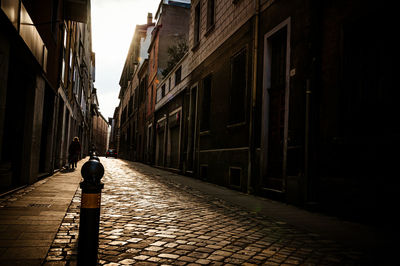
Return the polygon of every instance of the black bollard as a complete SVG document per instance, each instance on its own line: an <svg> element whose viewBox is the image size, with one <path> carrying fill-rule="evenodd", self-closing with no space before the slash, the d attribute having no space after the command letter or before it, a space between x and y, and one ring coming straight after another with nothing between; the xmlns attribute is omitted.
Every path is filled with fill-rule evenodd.
<svg viewBox="0 0 400 266"><path fill-rule="evenodd" d="M90 156L90 160L94 159L95 160L99 161L100 163L100 159L95 155L91 155L93 156Z"/></svg>
<svg viewBox="0 0 400 266"><path fill-rule="evenodd" d="M101 189L105 186L100 181L104 174L104 168L98 159L90 158L82 167L81 171L84 181L80 183L82 191L80 214L80 220L78 244L78 265L97 265L98 242L100 215Z"/></svg>

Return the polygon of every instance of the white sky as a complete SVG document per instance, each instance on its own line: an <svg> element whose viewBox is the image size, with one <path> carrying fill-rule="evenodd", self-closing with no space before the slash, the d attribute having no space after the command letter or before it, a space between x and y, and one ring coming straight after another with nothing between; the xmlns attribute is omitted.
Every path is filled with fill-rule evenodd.
<svg viewBox="0 0 400 266"><path fill-rule="evenodd" d="M92 47L93 51L96 55L96 74L95 87L97 90L100 111L105 118L112 117L115 109L119 102L118 96L120 88L119 83L120 78L131 40L133 36L136 24L146 24L148 11L153 13L153 19L157 10L160 0L91 0L92 24Z"/></svg>

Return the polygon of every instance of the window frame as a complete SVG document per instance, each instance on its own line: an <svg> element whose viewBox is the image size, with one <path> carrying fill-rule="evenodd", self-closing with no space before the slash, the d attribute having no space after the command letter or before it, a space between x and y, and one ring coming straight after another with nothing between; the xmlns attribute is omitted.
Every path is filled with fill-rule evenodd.
<svg viewBox="0 0 400 266"><path fill-rule="evenodd" d="M216 9L215 4L215 0L208 0L207 3L207 12L206 31L206 35L207 35L211 32L212 32L215 27Z"/></svg>
<svg viewBox="0 0 400 266"><path fill-rule="evenodd" d="M228 127L230 127L238 125L242 125L246 123L247 111L247 100L248 92L247 94L248 86L248 48L249 47L245 46L232 55L230 59L230 65L231 69L230 73L229 102L229 114ZM238 80L233 80L238 76L234 74L235 60L240 58L238 57L244 55L244 82L243 93L238 97L237 91L238 91L236 87L238 83ZM240 100L241 98L242 100L243 111L242 109L243 116L238 118L239 117L232 117L232 110L237 110L238 106L236 105ZM238 101L236 97L240 99Z"/></svg>
<svg viewBox="0 0 400 266"><path fill-rule="evenodd" d="M176 69L175 74L175 86L176 86L182 81L181 76L182 78L182 66L180 66Z"/></svg>
<svg viewBox="0 0 400 266"><path fill-rule="evenodd" d="M193 35L193 49L194 49L199 45L200 41L200 37L201 21L201 1L195 6L194 11L194 16Z"/></svg>
<svg viewBox="0 0 400 266"><path fill-rule="evenodd" d="M211 113L212 93L212 73L209 74L203 78L202 83L202 90L201 107L200 128L200 133L209 132L211 127ZM205 101L206 95L207 93L208 95L208 101ZM206 87L206 82L208 82L209 80L209 86Z"/></svg>

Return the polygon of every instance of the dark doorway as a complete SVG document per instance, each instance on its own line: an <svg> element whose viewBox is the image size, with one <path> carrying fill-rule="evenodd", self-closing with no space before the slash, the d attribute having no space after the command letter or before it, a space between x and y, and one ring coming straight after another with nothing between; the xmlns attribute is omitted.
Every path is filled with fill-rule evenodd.
<svg viewBox="0 0 400 266"><path fill-rule="evenodd" d="M262 181L265 188L279 191L283 191L284 165L284 146L285 132L286 92L287 58L287 27L283 27L266 38L266 64L265 68L266 82L264 117L265 117L264 132L264 142L263 179Z"/></svg>
<svg viewBox="0 0 400 266"><path fill-rule="evenodd" d="M60 158L61 160L62 140L63 125L64 107L64 102L60 96L58 98L58 102L57 127L57 131L55 143L55 159L54 166L57 170L61 168L61 163Z"/></svg>
<svg viewBox="0 0 400 266"><path fill-rule="evenodd" d="M39 174L45 173L49 174L51 170L51 164L50 166L51 158L52 134L52 125L54 110L54 102L55 96L51 89L46 85L45 91L43 111L42 123L41 146L40 150L39 169Z"/></svg>
<svg viewBox="0 0 400 266"><path fill-rule="evenodd" d="M20 67L27 64L15 54L16 52L12 50L10 58L9 72L7 92L6 104L2 153L1 160L9 165L12 173L12 187L26 184L29 181L22 178L22 165L24 156L28 151L24 151L24 138L27 120L27 94L31 95L35 85L35 75L24 72L24 68Z"/></svg>
<svg viewBox="0 0 400 266"><path fill-rule="evenodd" d="M193 173L194 165L194 160L195 146L196 122L195 124L196 119L197 97L197 87L192 87L190 93L190 101L189 112L188 117L189 115L188 132L188 137L187 158L187 171Z"/></svg>

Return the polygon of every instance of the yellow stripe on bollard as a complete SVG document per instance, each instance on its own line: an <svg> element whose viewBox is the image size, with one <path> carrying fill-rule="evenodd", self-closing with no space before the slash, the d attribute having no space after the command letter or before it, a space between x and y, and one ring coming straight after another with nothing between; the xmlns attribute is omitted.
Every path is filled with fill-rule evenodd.
<svg viewBox="0 0 400 266"><path fill-rule="evenodd" d="M81 206L81 208L90 209L96 208L100 208L101 197L101 193L82 193Z"/></svg>

